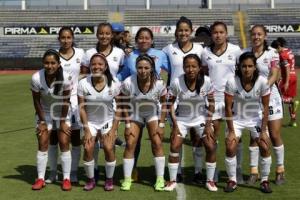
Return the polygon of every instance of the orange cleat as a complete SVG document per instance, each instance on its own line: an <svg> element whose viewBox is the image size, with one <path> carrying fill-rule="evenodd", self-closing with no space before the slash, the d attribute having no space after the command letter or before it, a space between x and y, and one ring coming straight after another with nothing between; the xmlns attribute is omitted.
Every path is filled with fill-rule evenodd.
<svg viewBox="0 0 300 200"><path fill-rule="evenodd" d="M64 179L61 186L62 190L66 191L70 191L72 188L72 187L71 183L69 179Z"/></svg>
<svg viewBox="0 0 300 200"><path fill-rule="evenodd" d="M32 190L39 190L46 186L46 184L44 180L45 179L36 179L35 183L32 185Z"/></svg>

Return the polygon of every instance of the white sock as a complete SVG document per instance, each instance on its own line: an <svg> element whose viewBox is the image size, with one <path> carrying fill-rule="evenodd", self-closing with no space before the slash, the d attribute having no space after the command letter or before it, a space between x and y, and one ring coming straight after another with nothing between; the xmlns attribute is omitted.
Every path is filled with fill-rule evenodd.
<svg viewBox="0 0 300 200"><path fill-rule="evenodd" d="M73 171L77 171L78 169L80 159L81 151L81 146L72 146L71 154L72 158L71 169L72 173Z"/></svg>
<svg viewBox="0 0 300 200"><path fill-rule="evenodd" d="M124 177L127 178L131 178L131 176L133 168L134 162L134 158L126 159L125 157L123 160L123 167Z"/></svg>
<svg viewBox="0 0 300 200"><path fill-rule="evenodd" d="M57 171L57 167L58 151L58 146L56 145L49 145L48 154L48 166L49 164L50 171Z"/></svg>
<svg viewBox="0 0 300 200"><path fill-rule="evenodd" d="M97 171L98 167L98 158L100 145L98 140L97 142L96 140L93 153L94 161L94 167Z"/></svg>
<svg viewBox="0 0 300 200"><path fill-rule="evenodd" d="M203 154L202 147L194 147L192 148L193 152L194 166L195 167L194 172L196 174L200 172L201 174L202 172L202 162Z"/></svg>
<svg viewBox="0 0 300 200"><path fill-rule="evenodd" d="M90 179L94 178L94 160L90 160L92 161L84 161L83 165L86 173L87 177Z"/></svg>
<svg viewBox="0 0 300 200"><path fill-rule="evenodd" d="M180 149L179 154L179 163L177 172L178 174L182 174L182 161L183 157L182 159L184 152L183 145Z"/></svg>
<svg viewBox="0 0 300 200"><path fill-rule="evenodd" d="M268 177L270 172L271 162L272 164L271 156L267 157L261 157L260 162L261 167L260 168L261 178L261 182L269 180L268 179Z"/></svg>
<svg viewBox="0 0 300 200"><path fill-rule="evenodd" d="M276 165L279 166L284 166L284 145L283 145L276 147L275 145L273 148L274 152L276 161Z"/></svg>
<svg viewBox="0 0 300 200"><path fill-rule="evenodd" d="M61 159L62 169L63 175L63 179L70 179L71 165L72 160L71 155L70 149L69 151L63 152L61 154Z"/></svg>
<svg viewBox="0 0 300 200"><path fill-rule="evenodd" d="M47 164L48 158L48 152L46 151L47 152L38 151L37 154L37 169L38 177L39 179L43 179L44 180Z"/></svg>
<svg viewBox="0 0 300 200"><path fill-rule="evenodd" d="M236 177L236 173L237 161L236 156L232 157L227 157L226 155L225 159L225 163L226 169L229 179L230 180L237 182Z"/></svg>
<svg viewBox="0 0 300 200"><path fill-rule="evenodd" d="M243 143L239 142L237 146L237 151L236 155L237 163L237 168L242 169L243 157Z"/></svg>
<svg viewBox="0 0 300 200"><path fill-rule="evenodd" d="M250 145L249 149L250 153L250 167L258 167L259 157L259 148L258 146L252 147Z"/></svg>
<svg viewBox="0 0 300 200"><path fill-rule="evenodd" d="M206 167L207 181L213 181L216 167L216 162L212 163L206 162Z"/></svg>
<svg viewBox="0 0 300 200"><path fill-rule="evenodd" d="M165 156L161 156L163 157L154 157L154 160L156 172L156 176L159 177L159 176L164 177L165 161Z"/></svg>
<svg viewBox="0 0 300 200"><path fill-rule="evenodd" d="M113 178L115 168L116 164L116 159L115 161L109 162L106 161L105 166L106 178L110 179Z"/></svg>
<svg viewBox="0 0 300 200"><path fill-rule="evenodd" d="M180 163L168 163L168 167L169 171L170 181L176 181L177 173L179 172L177 172L179 164Z"/></svg>

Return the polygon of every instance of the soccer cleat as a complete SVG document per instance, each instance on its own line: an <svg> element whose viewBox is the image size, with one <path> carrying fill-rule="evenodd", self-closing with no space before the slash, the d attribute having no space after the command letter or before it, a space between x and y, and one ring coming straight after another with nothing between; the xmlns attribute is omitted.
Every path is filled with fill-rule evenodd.
<svg viewBox="0 0 300 200"><path fill-rule="evenodd" d="M258 180L258 174L250 174L249 179L248 177L247 184L250 185L254 185Z"/></svg>
<svg viewBox="0 0 300 200"><path fill-rule="evenodd" d="M106 180L104 186L104 190L106 191L110 191L114 190L113 181L113 179L111 178L107 179Z"/></svg>
<svg viewBox="0 0 300 200"><path fill-rule="evenodd" d="M282 173L276 173L275 180L275 184L277 185L281 185L285 183L285 177L284 172L280 172Z"/></svg>
<svg viewBox="0 0 300 200"><path fill-rule="evenodd" d="M69 179L64 179L62 183L61 187L63 191L69 191L73 188L72 187L71 183Z"/></svg>
<svg viewBox="0 0 300 200"><path fill-rule="evenodd" d="M125 191L129 191L131 187L132 183L132 179L130 178L125 178L121 185L121 190Z"/></svg>
<svg viewBox="0 0 300 200"><path fill-rule="evenodd" d="M204 175L200 172L199 172L195 174L194 175L193 182L197 184L201 184L201 185L205 183L205 179Z"/></svg>
<svg viewBox="0 0 300 200"><path fill-rule="evenodd" d="M237 184L244 184L243 174L242 173L242 169L241 168L237 168L236 174L237 178Z"/></svg>
<svg viewBox="0 0 300 200"><path fill-rule="evenodd" d="M229 180L227 183L226 187L224 188L224 192L233 192L237 187L237 183L235 181Z"/></svg>
<svg viewBox="0 0 300 200"><path fill-rule="evenodd" d="M50 171L50 175L49 175L48 179L45 180L45 183L50 184L55 183L56 182L58 178L57 173L57 171Z"/></svg>
<svg viewBox="0 0 300 200"><path fill-rule="evenodd" d="M71 171L70 176L70 180L72 184L78 184L79 182L77 176L77 171Z"/></svg>
<svg viewBox="0 0 300 200"><path fill-rule="evenodd" d="M92 178L88 180L84 187L85 192L86 191L90 191L92 190L96 187L96 183L94 178Z"/></svg>
<svg viewBox="0 0 300 200"><path fill-rule="evenodd" d="M295 121L291 121L290 124L291 127L297 127L297 122Z"/></svg>
<svg viewBox="0 0 300 200"><path fill-rule="evenodd" d="M165 181L163 177L157 177L156 182L154 186L155 190L158 191L164 191Z"/></svg>
<svg viewBox="0 0 300 200"><path fill-rule="evenodd" d="M123 141L122 141L118 136L115 141L115 146L124 147L126 146L126 143Z"/></svg>
<svg viewBox="0 0 300 200"><path fill-rule="evenodd" d="M171 181L167 182L164 188L164 191L173 191L175 189L177 185L176 181Z"/></svg>
<svg viewBox="0 0 300 200"><path fill-rule="evenodd" d="M181 173L178 173L176 177L176 182L178 183L182 183L183 181L183 177Z"/></svg>
<svg viewBox="0 0 300 200"><path fill-rule="evenodd" d="M137 168L134 168L132 172L132 173L131 177L133 182L138 182L138 172Z"/></svg>
<svg viewBox="0 0 300 200"><path fill-rule="evenodd" d="M205 185L206 185L206 187L209 191L216 192L218 189L214 181L207 181Z"/></svg>
<svg viewBox="0 0 300 200"><path fill-rule="evenodd" d="M36 179L35 183L32 185L32 190L39 190L46 186L46 184L44 180L42 179Z"/></svg>
<svg viewBox="0 0 300 200"><path fill-rule="evenodd" d="M263 193L272 193L272 191L270 187L269 181L264 181L260 184L260 188Z"/></svg>

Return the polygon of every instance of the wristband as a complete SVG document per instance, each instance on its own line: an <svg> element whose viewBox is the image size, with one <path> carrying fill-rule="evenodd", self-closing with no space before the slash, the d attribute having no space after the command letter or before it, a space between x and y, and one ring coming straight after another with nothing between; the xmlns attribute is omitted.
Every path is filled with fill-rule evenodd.
<svg viewBox="0 0 300 200"><path fill-rule="evenodd" d="M125 124L125 128L130 128L131 127L130 123L126 123L128 124Z"/></svg>
<svg viewBox="0 0 300 200"><path fill-rule="evenodd" d="M164 128L165 127L165 123L160 122L159 125L160 128Z"/></svg>

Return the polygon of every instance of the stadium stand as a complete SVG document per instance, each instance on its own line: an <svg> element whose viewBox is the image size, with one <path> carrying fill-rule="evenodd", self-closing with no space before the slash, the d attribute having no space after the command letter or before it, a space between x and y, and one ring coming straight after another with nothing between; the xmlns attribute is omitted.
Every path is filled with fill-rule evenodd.
<svg viewBox="0 0 300 200"><path fill-rule="evenodd" d="M106 7L102 7L100 2L88 10L78 9L50 9L46 10L38 9L29 9L25 10L13 9L0 9L0 59L5 58L40 58L47 48L58 48L57 35L4 35L3 28L8 27L39 26L78 26L82 25L95 27L101 22L108 21L111 11ZM216 20L221 20L231 26L235 26L233 16L235 11L231 8L219 9L203 9L196 6L193 8L184 8L184 6L175 8L171 6L164 9L158 9L155 5L160 1L153 1L153 9L148 10L139 8L135 9L131 8L122 10L123 23L128 27L137 26L170 26L175 25L177 19L181 16L185 16L191 19L195 26L209 25ZM299 24L300 20L299 8L285 8L275 9L263 8L257 9L249 8L244 11L247 16L248 29L251 24L263 24L267 25L278 24ZM81 48L88 49L94 46L96 42L96 37L94 33L89 35L76 35L75 40L76 44ZM300 46L299 33L285 34L284 36L287 40L288 44L296 55L300 55ZM156 48L161 48L174 40L174 34L159 36L155 34L155 44ZM235 32L235 36L230 36L229 40L233 43L239 45L239 34ZM270 42L277 37L282 35L281 33L272 33L268 38ZM128 2L133 4L136 2Z"/></svg>

